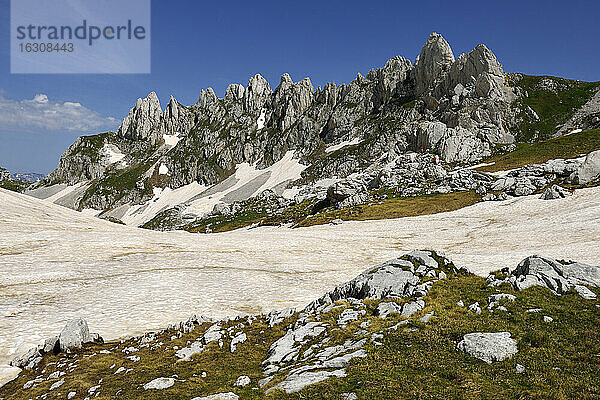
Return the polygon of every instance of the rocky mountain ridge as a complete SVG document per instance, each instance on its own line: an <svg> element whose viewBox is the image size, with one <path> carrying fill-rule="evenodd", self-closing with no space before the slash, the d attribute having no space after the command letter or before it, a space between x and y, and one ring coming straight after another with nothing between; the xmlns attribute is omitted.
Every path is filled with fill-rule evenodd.
<svg viewBox="0 0 600 400"><path fill-rule="evenodd" d="M236 174L240 165L246 163L260 170L277 164L291 151L298 164L305 166L300 175L286 180L257 185L262 189L273 189L280 195L287 189L331 178L345 178L380 161L382 157L390 159L412 152L437 154L443 162L472 164L523 138L522 121L535 121L539 116L524 106L529 93L518 86L523 77L505 74L494 54L483 44L455 59L449 44L440 34L432 33L414 64L402 57L393 57L381 68L372 70L348 84L337 85L333 83L315 89L309 78L294 83L288 74L282 75L279 85L273 90L265 79L258 74L250 78L247 87L232 83L221 100L211 88L201 91L198 102L186 107L172 97L164 112L155 92L137 101L117 131L78 139L62 156L58 168L36 187L42 188L54 185L83 185L64 203L78 210L92 208L120 220L123 209L145 204L167 188L173 191L196 183L209 189ZM586 109L594 111L594 107L588 104ZM249 197L260 193L249 192Z"/></svg>

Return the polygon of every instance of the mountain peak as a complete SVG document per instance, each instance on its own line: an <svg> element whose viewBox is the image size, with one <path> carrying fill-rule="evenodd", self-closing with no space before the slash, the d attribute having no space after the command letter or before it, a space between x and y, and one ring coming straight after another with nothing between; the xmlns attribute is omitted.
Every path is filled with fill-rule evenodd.
<svg viewBox="0 0 600 400"><path fill-rule="evenodd" d="M455 60L451 47L441 34L433 32L429 37L426 43L423 47L420 54L415 62L415 78L417 85L416 90L418 94L423 94L446 74Z"/></svg>

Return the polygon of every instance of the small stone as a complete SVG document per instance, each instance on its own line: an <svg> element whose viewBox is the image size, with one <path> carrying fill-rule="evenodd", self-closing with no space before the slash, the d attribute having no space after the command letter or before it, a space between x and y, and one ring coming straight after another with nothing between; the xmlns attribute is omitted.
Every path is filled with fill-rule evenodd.
<svg viewBox="0 0 600 400"><path fill-rule="evenodd" d="M462 307L464 307L465 306L463 301L461 300L460 299L457 303L457 306Z"/></svg>
<svg viewBox="0 0 600 400"><path fill-rule="evenodd" d="M231 392L226 392L228 393L221 393L210 395L211 396L199 397L194 398L191 400L239 400L239 398L235 393Z"/></svg>
<svg viewBox="0 0 600 400"><path fill-rule="evenodd" d="M477 314L481 314L482 312L481 307L480 307L478 302L471 304L468 308L468 310L476 313Z"/></svg>
<svg viewBox="0 0 600 400"><path fill-rule="evenodd" d="M553 318L549 316L543 316L543 321L547 323L553 322Z"/></svg>
<svg viewBox="0 0 600 400"><path fill-rule="evenodd" d="M232 353L235 352L236 349L238 344L244 343L247 339L247 337L246 333L242 332L243 333L240 333L233 338L230 345L230 350Z"/></svg>
<svg viewBox="0 0 600 400"><path fill-rule="evenodd" d="M423 323L428 323L430 319L434 316L434 311L431 311L431 312L425 315L418 320Z"/></svg>
<svg viewBox="0 0 600 400"><path fill-rule="evenodd" d="M51 391L56 389L60 387L65 383L65 379L63 377L62 379L58 381L51 385L49 390Z"/></svg>
<svg viewBox="0 0 600 400"><path fill-rule="evenodd" d="M342 393L340 396L340 400L358 400L358 395L357 397L356 393L350 392L352 393Z"/></svg>
<svg viewBox="0 0 600 400"><path fill-rule="evenodd" d="M234 382L234 386L239 387L244 387L250 384L251 383L251 379L247 376L243 375L243 376L238 377L235 383Z"/></svg>
<svg viewBox="0 0 600 400"><path fill-rule="evenodd" d="M538 313L542 311L542 309L538 308L532 308L534 309L529 309L525 312L530 313Z"/></svg>
<svg viewBox="0 0 600 400"><path fill-rule="evenodd" d="M161 390L166 389L171 387L175 385L175 380L172 378L168 378L160 377L162 378L157 378L149 382L142 387L146 390Z"/></svg>
<svg viewBox="0 0 600 400"><path fill-rule="evenodd" d="M517 364L516 365L516 372L519 373L519 374L524 372L525 371L525 367L523 365Z"/></svg>

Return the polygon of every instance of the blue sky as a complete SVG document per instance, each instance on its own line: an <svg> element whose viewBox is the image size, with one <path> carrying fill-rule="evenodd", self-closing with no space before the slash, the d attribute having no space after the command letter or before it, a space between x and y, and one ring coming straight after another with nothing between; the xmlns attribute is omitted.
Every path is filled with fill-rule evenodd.
<svg viewBox="0 0 600 400"><path fill-rule="evenodd" d="M77 136L115 128L139 97L144 97L149 91L156 91L164 108L171 94L184 104L194 104L202 88L213 87L220 97L229 83L246 83L251 75L260 73L276 88L281 73L288 72L295 81L309 76L316 87L330 81L347 84L359 72L366 74L369 69L383 65L388 58L398 55L414 60L431 31L440 32L449 42L456 56L471 49L479 43L484 43L495 53L507 72L553 75L592 81L600 80L600 54L596 29L600 3L591 1L456 1L323 1L221 1L217 2L152 0L152 74L143 75L10 75L9 33L10 25L9 0L0 0L0 165L16 172L49 172L57 165L60 155ZM63 109L73 103L80 103L84 112L67 114L68 130L58 121L33 121L17 128L1 118L12 107L34 108L42 102Z"/></svg>

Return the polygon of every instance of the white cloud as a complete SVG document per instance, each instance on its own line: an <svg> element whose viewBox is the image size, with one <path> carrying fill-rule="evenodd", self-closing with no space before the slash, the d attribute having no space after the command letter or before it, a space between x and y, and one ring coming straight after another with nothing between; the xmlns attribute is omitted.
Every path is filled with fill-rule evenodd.
<svg viewBox="0 0 600 400"><path fill-rule="evenodd" d="M115 130L118 126L118 121L111 117L103 117L98 113L83 106L76 102L56 102L49 100L46 94L37 94L33 98L19 101L7 99L0 93L0 130L30 132L55 131L53 132L67 131L73 133L94 133L104 130Z"/></svg>

